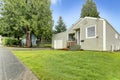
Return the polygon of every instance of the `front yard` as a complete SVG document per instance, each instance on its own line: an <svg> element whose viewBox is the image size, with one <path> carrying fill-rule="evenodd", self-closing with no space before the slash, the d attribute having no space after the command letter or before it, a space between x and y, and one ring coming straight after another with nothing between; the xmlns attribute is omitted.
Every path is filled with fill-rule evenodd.
<svg viewBox="0 0 120 80"><path fill-rule="evenodd" d="M67 51L49 50L42 50L38 51L13 51L13 52L25 65L29 67L40 80L120 80L120 55L118 51L116 55L115 51L114 53L107 52L103 52L85 51Z"/></svg>

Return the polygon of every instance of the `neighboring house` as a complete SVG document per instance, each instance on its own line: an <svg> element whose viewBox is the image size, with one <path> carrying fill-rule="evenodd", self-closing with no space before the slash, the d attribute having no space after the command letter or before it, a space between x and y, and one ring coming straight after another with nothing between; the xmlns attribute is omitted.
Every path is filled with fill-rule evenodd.
<svg viewBox="0 0 120 80"><path fill-rule="evenodd" d="M32 38L32 46L36 46L37 44L36 43L37 39L35 35L32 35L31 40ZM23 38L21 42L23 44L21 45L26 45L26 38Z"/></svg>
<svg viewBox="0 0 120 80"><path fill-rule="evenodd" d="M87 50L93 50L104 51L108 51L119 50L120 48L120 35L112 26L108 21L102 18L84 17L86 18L80 18L77 22L77 23L73 25L70 29L65 32L59 33L55 35L53 35L52 42L52 46L54 49L58 49L69 48L71 46L76 44L81 46L82 49Z"/></svg>

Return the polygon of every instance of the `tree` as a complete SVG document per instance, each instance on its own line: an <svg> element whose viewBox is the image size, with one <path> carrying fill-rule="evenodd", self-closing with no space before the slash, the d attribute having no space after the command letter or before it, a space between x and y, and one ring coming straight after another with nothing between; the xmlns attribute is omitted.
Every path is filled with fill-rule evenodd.
<svg viewBox="0 0 120 80"><path fill-rule="evenodd" d="M58 33L63 32L67 30L66 27L65 23L63 21L62 17L60 15L58 22L56 23L58 23L55 27L55 33Z"/></svg>
<svg viewBox="0 0 120 80"><path fill-rule="evenodd" d="M44 4L40 4L40 2L35 2L34 5L35 6L37 7L38 6L40 7L35 9L34 7L33 12L38 12L35 14L38 14L33 16L34 20L32 24L33 24L34 28L34 32L37 37L40 41L42 44L42 41L47 40L51 40L52 36L52 26L53 28L52 14L50 8L50 2L49 4L48 0L43 0ZM40 10L39 11L39 12L36 11Z"/></svg>
<svg viewBox="0 0 120 80"><path fill-rule="evenodd" d="M99 11L98 13L97 8L95 2L92 0L86 0L85 4L84 4L82 9L81 12L81 18L83 18L87 16L90 17L95 17L99 18L100 16L99 15Z"/></svg>
<svg viewBox="0 0 120 80"><path fill-rule="evenodd" d="M50 8L50 1L46 0L19 0L21 1L17 0L2 0L3 4L2 3L1 13L3 17L1 18L3 22L4 20L5 25L3 26L6 26L5 31L7 28L11 32L11 36L15 35L16 36L20 37L21 32L22 33L26 33L26 41L27 47L31 47L32 43L31 45L31 34L35 34L40 40L44 38L44 39L49 38L53 35L51 35L52 33L52 27L53 23L52 18L52 14ZM2 30L1 32L3 32Z"/></svg>

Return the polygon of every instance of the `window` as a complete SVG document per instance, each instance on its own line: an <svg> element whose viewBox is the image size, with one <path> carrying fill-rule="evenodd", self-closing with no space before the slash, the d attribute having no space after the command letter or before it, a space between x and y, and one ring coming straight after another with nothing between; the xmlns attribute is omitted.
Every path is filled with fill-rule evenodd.
<svg viewBox="0 0 120 80"><path fill-rule="evenodd" d="M69 41L75 41L75 34L69 34Z"/></svg>
<svg viewBox="0 0 120 80"><path fill-rule="evenodd" d="M115 34L115 38L118 39L118 34Z"/></svg>
<svg viewBox="0 0 120 80"><path fill-rule="evenodd" d="M86 28L86 37L89 38L95 38L96 34L96 28L97 27L94 26Z"/></svg>

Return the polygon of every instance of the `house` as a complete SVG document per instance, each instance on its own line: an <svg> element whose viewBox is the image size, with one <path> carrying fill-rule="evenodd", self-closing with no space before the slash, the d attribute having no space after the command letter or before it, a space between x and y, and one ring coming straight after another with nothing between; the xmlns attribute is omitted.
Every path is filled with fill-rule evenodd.
<svg viewBox="0 0 120 80"><path fill-rule="evenodd" d="M36 41L37 41L37 37L36 36L32 34L31 38L32 46L37 46ZM21 42L22 45L26 45L26 38L23 38Z"/></svg>
<svg viewBox="0 0 120 80"><path fill-rule="evenodd" d="M53 35L52 42L52 46L54 49L58 49L69 48L71 46L76 45L74 44L80 45L82 49L87 50L91 50L104 51L108 51L119 50L120 48L120 35L112 26L108 21L102 18L84 17L86 18L80 18L70 29L65 32L60 33Z"/></svg>

